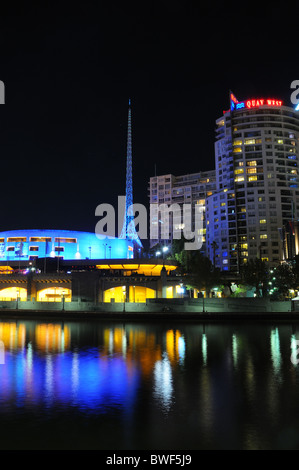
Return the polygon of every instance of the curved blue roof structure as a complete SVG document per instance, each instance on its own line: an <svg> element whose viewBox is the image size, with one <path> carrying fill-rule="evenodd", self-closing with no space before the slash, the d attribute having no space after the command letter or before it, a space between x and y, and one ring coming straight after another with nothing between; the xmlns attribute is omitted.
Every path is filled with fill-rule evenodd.
<svg viewBox="0 0 299 470"><path fill-rule="evenodd" d="M133 258L133 244L130 240L114 238L98 239L95 233L79 231L59 230L49 230L27 229L25 230L15 230L0 232L0 261L32 260L38 258L53 257L51 258L59 257L66 260L85 259L126 259Z"/></svg>

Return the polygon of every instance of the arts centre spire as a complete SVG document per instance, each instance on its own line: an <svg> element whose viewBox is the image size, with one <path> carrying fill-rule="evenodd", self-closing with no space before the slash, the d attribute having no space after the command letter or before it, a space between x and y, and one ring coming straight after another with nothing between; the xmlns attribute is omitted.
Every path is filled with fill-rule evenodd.
<svg viewBox="0 0 299 470"><path fill-rule="evenodd" d="M131 113L132 115L131 106L131 101L129 98L128 119L127 141L126 172L126 202L124 218L123 226L120 237L126 239L133 241L134 245L134 248L142 248L142 244L138 235L135 228L134 215L132 208L133 204L133 192L132 169L132 132Z"/></svg>

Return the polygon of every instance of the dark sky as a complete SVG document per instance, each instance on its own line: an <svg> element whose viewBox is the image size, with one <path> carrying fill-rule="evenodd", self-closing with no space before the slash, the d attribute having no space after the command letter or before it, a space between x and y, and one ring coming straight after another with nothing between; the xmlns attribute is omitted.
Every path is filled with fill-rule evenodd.
<svg viewBox="0 0 299 470"><path fill-rule="evenodd" d="M156 166L158 174L185 174L214 168L214 135L215 121L229 105L228 94L231 88L239 100L257 97L275 97L290 105L290 83L299 78L298 9L278 7L251 7L246 16L226 3L216 9L216 3L188 2L141 2L139 8L123 1L121 6L102 7L100 2L86 1L77 9L54 8L52 3L43 2L38 6L28 3L20 10L2 12L0 20L0 79L4 81L6 89L6 104L0 107L1 209L0 230L24 228L53 228L95 231L95 207L102 202L116 205L118 195L123 195L125 190L126 143L128 98L132 101L134 202L148 204L148 182Z"/></svg>

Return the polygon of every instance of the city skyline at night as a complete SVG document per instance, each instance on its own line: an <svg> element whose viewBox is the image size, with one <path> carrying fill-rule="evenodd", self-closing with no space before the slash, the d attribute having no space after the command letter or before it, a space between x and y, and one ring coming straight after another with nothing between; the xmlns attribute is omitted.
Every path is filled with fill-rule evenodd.
<svg viewBox="0 0 299 470"><path fill-rule="evenodd" d="M12 452L25 450L30 459L33 451L92 451L101 469L119 463L141 469L162 464L200 468L204 450L299 450L299 206L299 74L297 21L299 4L251 2L247 5L196 1L106 2L44 2L2 3L0 21L0 173L1 177L0 244L0 450Z"/></svg>
<svg viewBox="0 0 299 470"><path fill-rule="evenodd" d="M239 97L276 96L290 106L290 84L296 77L296 67L292 50L283 50L278 38L272 37L271 46L266 48L258 34L251 35L251 26L254 15L242 24L242 42L235 41L230 60L226 54L221 55L223 27L223 7L215 12L195 6L180 5L174 1L170 9L162 3L159 10L149 7L146 13L131 6L99 8L86 4L86 13L60 11L59 16L47 6L21 8L16 16L3 12L0 36L5 47L0 51L1 79L5 83L6 103L0 110L2 179L2 192L5 197L2 213L0 230L27 228L52 228L93 231L95 224L94 210L102 201L116 205L117 196L125 194L127 111L128 98L132 99L132 123L134 200L147 206L147 183L150 176L168 173L170 165L174 175L211 170L214 166L214 134L215 118L228 107L228 95L231 88ZM263 29L265 35L279 12L274 8L267 13ZM206 34L219 40L217 59L214 59L214 43L204 41ZM227 40L235 38L235 30L227 28L225 32ZM248 53L258 46L259 53L250 58ZM16 28L22 41L15 39ZM248 56L243 69L243 59Z"/></svg>

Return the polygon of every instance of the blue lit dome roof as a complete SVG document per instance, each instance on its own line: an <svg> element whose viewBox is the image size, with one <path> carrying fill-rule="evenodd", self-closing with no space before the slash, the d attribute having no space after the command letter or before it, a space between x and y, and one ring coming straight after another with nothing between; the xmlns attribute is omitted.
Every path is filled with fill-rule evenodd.
<svg viewBox="0 0 299 470"><path fill-rule="evenodd" d="M48 257L54 257L58 256L65 260L80 259L112 259L131 258L133 255L133 246L131 241L117 238L108 238L100 239L95 233L89 232L67 230L35 229L27 229L23 230L13 230L0 232L0 260L23 260Z"/></svg>

